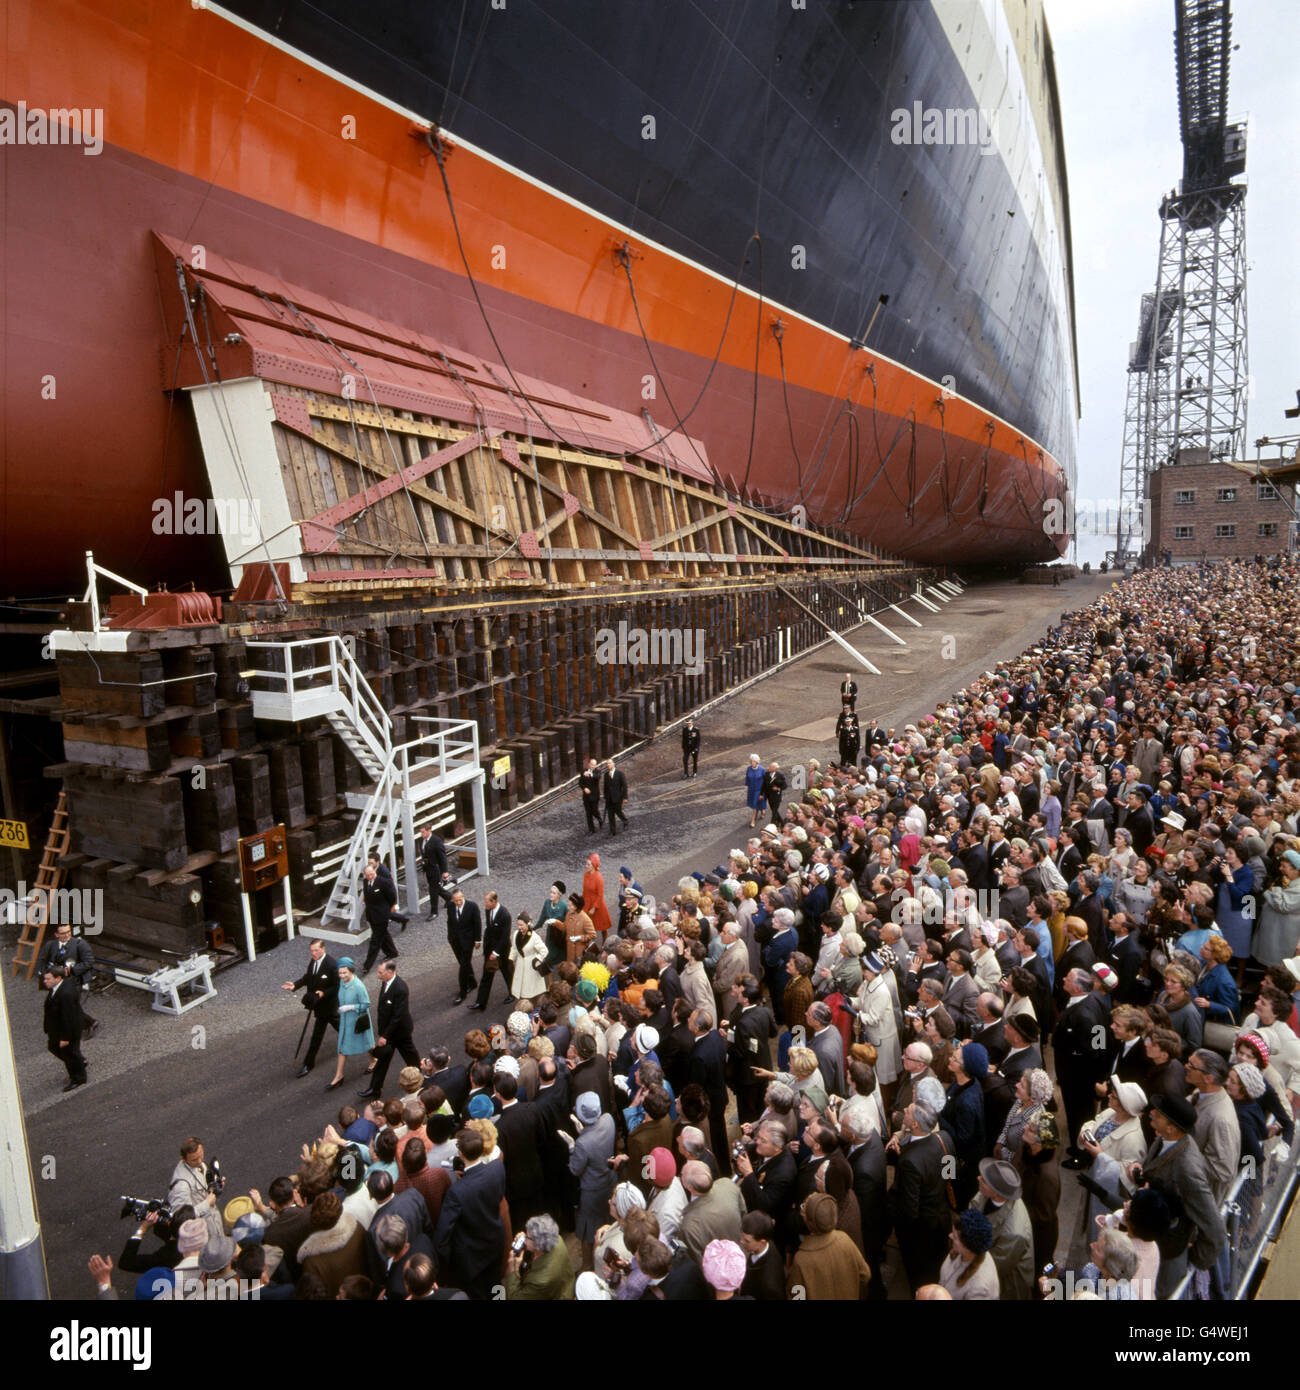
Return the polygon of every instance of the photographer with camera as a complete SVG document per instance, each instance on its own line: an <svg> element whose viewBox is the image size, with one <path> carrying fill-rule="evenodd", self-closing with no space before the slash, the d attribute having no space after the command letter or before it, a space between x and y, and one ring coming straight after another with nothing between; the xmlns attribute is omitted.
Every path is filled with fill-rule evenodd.
<svg viewBox="0 0 1300 1390"><path fill-rule="evenodd" d="M183 1224L196 1218L195 1208L188 1204L173 1208L158 1200L147 1200L125 1196L121 1217L134 1216L138 1223L133 1233L126 1241L116 1266L123 1272L141 1274L155 1268L175 1269L183 1257L180 1242L180 1234ZM140 1252L141 1242L151 1230L162 1244L144 1256Z"/></svg>
<svg viewBox="0 0 1300 1390"><path fill-rule="evenodd" d="M216 1201L225 1184L215 1159L211 1165L206 1164L203 1143L196 1137L191 1136L180 1145L180 1160L172 1172L168 1188L167 1203L174 1210L187 1204L192 1206L197 1217L207 1223L210 1239L217 1239L225 1235L223 1220Z"/></svg>

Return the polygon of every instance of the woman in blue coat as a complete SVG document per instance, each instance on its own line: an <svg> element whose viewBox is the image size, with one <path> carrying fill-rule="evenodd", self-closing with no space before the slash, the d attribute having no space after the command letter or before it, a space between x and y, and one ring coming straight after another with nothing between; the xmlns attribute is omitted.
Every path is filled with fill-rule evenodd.
<svg viewBox="0 0 1300 1390"><path fill-rule="evenodd" d="M967 1043L951 1055L948 1068L954 1079L947 1089L947 1098L940 1119L940 1129L949 1141L949 1153L957 1159L958 1168L953 1184L959 1206L965 1206L976 1194L979 1165L986 1153L985 1118L982 1079L987 1076L989 1064L987 1050L979 1043Z"/></svg>
<svg viewBox="0 0 1300 1390"><path fill-rule="evenodd" d="M751 754L745 775L747 794L747 805L751 812L751 828L756 825L758 813L764 809L764 800L762 794L762 787L766 769L761 763L757 754Z"/></svg>
<svg viewBox="0 0 1300 1390"><path fill-rule="evenodd" d="M1224 859L1220 868L1222 879L1218 887L1216 922L1231 948L1231 954L1243 964L1249 956L1254 925L1255 905L1251 899L1255 889L1255 876L1251 868L1247 867L1236 845L1229 845L1225 850Z"/></svg>
<svg viewBox="0 0 1300 1390"><path fill-rule="evenodd" d="M1205 963L1195 984L1193 992L1196 1006L1204 1010L1206 1020L1232 1024L1237 1021L1240 999L1238 988L1227 966L1233 954L1231 945L1223 936L1211 934L1200 948L1200 957Z"/></svg>
<svg viewBox="0 0 1300 1390"><path fill-rule="evenodd" d="M346 1057L366 1053L373 1047L375 1035L369 1008L369 997L365 985L354 973L354 963L351 957L342 957L338 963L339 980L338 1003L338 1055L335 1076L325 1089L332 1090L342 1084ZM364 1026L358 1028L358 1020L364 1020Z"/></svg>

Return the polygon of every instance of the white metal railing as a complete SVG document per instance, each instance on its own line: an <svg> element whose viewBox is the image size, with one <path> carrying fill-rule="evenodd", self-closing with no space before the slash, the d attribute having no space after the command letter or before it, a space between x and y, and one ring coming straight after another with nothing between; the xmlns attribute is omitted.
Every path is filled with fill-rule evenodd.
<svg viewBox="0 0 1300 1390"><path fill-rule="evenodd" d="M412 808L456 783L474 778L477 800L481 800L482 773L479 767L478 727L473 720L447 720L417 715L412 722L433 726L416 738L395 746L392 741L393 723L341 636L282 641L249 641L247 648L282 653L283 667L259 667L246 674L274 684L275 690L253 691L255 715L292 721L324 715L376 781L340 863L321 921L343 919L356 929L361 908L360 877L372 848L390 862L396 881L397 867L396 845L399 829L405 845L408 868L408 896L420 897L415 869ZM295 665L295 654L304 659L303 649L325 647L325 657L305 654L306 665ZM368 767L353 739L370 754L374 767ZM486 864L486 842L481 845L481 858Z"/></svg>

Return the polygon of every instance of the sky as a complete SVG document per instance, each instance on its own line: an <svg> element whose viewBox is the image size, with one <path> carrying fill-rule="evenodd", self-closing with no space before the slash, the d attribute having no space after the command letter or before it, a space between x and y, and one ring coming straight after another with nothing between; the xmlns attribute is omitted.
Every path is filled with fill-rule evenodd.
<svg viewBox="0 0 1300 1390"><path fill-rule="evenodd" d="M1058 74L1069 186L1081 402L1078 495L1086 504L1117 497L1129 343L1136 337L1140 296L1154 289L1159 236L1158 201L1179 182L1182 165L1173 41L1175 0L1044 0ZM1247 334L1253 392L1247 406L1247 456L1253 460L1258 437L1300 433L1300 420L1286 421L1283 410L1295 407L1300 375L1296 328L1300 302L1300 100L1300 81L1294 55L1300 51L1300 5L1294 0L1234 0L1228 107L1230 118L1249 117L1246 174ZM1079 535L1076 558L1098 562L1108 547L1108 538Z"/></svg>

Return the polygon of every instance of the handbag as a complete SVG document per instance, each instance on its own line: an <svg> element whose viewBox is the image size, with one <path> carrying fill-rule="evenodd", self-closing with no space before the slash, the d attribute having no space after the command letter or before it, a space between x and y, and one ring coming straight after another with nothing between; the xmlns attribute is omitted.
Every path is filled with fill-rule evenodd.
<svg viewBox="0 0 1300 1390"><path fill-rule="evenodd" d="M370 1031L370 1018L368 1008L357 1014L354 1025L354 1030L357 1034Z"/></svg>

